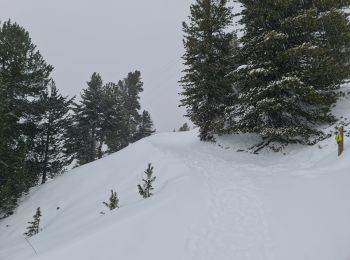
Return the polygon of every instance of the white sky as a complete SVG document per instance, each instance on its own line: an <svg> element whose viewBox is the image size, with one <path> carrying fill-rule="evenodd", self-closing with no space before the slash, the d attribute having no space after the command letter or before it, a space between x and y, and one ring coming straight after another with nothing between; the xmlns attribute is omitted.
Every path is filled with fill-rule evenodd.
<svg viewBox="0 0 350 260"><path fill-rule="evenodd" d="M53 77L62 93L66 95L79 95L80 91L84 88L92 73L96 71L101 74L104 82L116 82L126 76L129 71L140 70L142 74L144 83L144 91L141 102L144 108L150 111L158 131L169 131L178 127L189 119L183 118L184 108L178 108L181 88L177 82L181 78L183 48L182 41L182 22L188 16L191 0L44 0L0 0L0 20L4 21L10 18L28 30L33 41L37 46L47 62L55 67Z"/></svg>

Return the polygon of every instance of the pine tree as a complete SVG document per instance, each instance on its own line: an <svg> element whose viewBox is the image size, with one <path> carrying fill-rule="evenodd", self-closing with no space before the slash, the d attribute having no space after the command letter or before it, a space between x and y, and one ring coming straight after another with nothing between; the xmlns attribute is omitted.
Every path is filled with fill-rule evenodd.
<svg viewBox="0 0 350 260"><path fill-rule="evenodd" d="M69 162L68 158L65 156L64 151L65 134L71 120L69 113L73 100L62 96L58 91L54 82L52 80L49 91L44 93L41 99L44 112L43 116L41 117L40 130L40 141L39 146L42 177L42 184L45 183L48 175L52 177L63 172L65 167Z"/></svg>
<svg viewBox="0 0 350 260"><path fill-rule="evenodd" d="M129 144L128 113L126 109L125 101L123 93L119 86L113 83L107 83L104 87L102 107L103 111L102 118L101 130L103 133L105 143L108 147L108 152L111 153L116 152L124 148Z"/></svg>
<svg viewBox="0 0 350 260"><path fill-rule="evenodd" d="M111 191L111 195L109 199L109 200L108 204L107 202L103 202L103 204L111 210L113 210L117 208L119 208L119 200L117 194L117 193L112 190Z"/></svg>
<svg viewBox="0 0 350 260"><path fill-rule="evenodd" d="M135 141L137 141L141 139L152 135L155 131L153 128L153 123L151 119L151 117L148 111L144 110L141 117L137 131L135 135Z"/></svg>
<svg viewBox="0 0 350 260"><path fill-rule="evenodd" d="M87 82L88 88L83 91L80 111L79 116L81 117L80 120L85 121L83 124L87 124L89 135L89 139L87 140L88 146L88 151L87 149L88 157L88 162L94 161L97 157L97 148L98 142L102 142L101 137L100 128L101 122L100 120L102 111L101 110L101 102L103 94L103 84L101 76L97 73L93 73L89 82Z"/></svg>
<svg viewBox="0 0 350 260"><path fill-rule="evenodd" d="M232 11L228 4L228 0L197 0L191 7L190 23L183 23L185 55L183 57L186 68L184 71L185 74L180 82L185 90L181 93L184 97L181 101L181 105L186 107L187 111L187 115L200 129L200 139L204 141L212 141L214 133L218 132L222 129L224 120L222 117L225 107L232 103L235 95L232 89L232 72L236 65L236 57L237 45L235 41L236 38L234 32L229 32L233 17Z"/></svg>
<svg viewBox="0 0 350 260"><path fill-rule="evenodd" d="M146 178L142 180L144 181L143 182L142 186L140 185L138 185L139 194L144 198L148 198L152 196L153 194L150 192L154 189L152 185L156 178L157 177L153 176L153 171L154 167L149 163L147 168L144 173L146 174Z"/></svg>
<svg viewBox="0 0 350 260"><path fill-rule="evenodd" d="M241 59L244 63L234 72L236 79L236 85L240 93L236 104L226 108L229 128L234 132L251 132L259 134L268 141L297 142L307 143L310 137L322 134L315 128L318 124L332 122L335 118L330 114L330 109L337 99L336 91L345 78L349 78L349 55L350 31L349 22L340 8L346 6L348 1L293 1L283 0L279 1L265 0L257 1L241 0L243 7L241 23L245 26L245 34L242 40Z"/></svg>
<svg viewBox="0 0 350 260"><path fill-rule="evenodd" d="M42 216L41 213L40 207L38 207L34 216L33 217L33 221L27 223L31 225L27 227L27 230L29 230L25 233L23 234L29 237L33 236L39 233L40 229L40 217Z"/></svg>
<svg viewBox="0 0 350 260"><path fill-rule="evenodd" d="M66 154L70 157L70 161L76 159L79 166L101 158L105 152L110 153L118 151L129 145L129 144L153 133L153 123L149 113L145 110L141 116L139 113L141 107L139 101L140 97L139 94L143 91L142 87L141 74L138 70L133 73L130 72L126 78L117 84L111 82L104 85L100 74L94 73L88 83L88 88L83 91L81 104L75 104L73 109L74 113L71 123L67 130L66 139L68 140L65 145ZM104 144L108 147L108 151L102 151Z"/></svg>
<svg viewBox="0 0 350 260"><path fill-rule="evenodd" d="M184 123L179 129L178 131L181 132L189 131L190 129L187 123Z"/></svg>
<svg viewBox="0 0 350 260"><path fill-rule="evenodd" d="M36 149L39 132L38 123L43 110L39 103L40 97L47 88L50 81L50 74L53 68L45 62L40 53L32 42L27 31L17 24L8 21L0 25L0 97L1 102L0 109L0 195L0 218L8 216L16 205L18 199L21 195L38 182L40 173L40 165L38 161L38 152Z"/></svg>
<svg viewBox="0 0 350 260"><path fill-rule="evenodd" d="M88 88L83 90L81 97L81 104L75 104L74 111L73 121L67 130L67 138L69 141L66 145L66 150L67 154L76 159L79 165L86 164L98 159L98 151L99 143L103 143L103 135L101 131L101 121L103 93L103 84L101 76L97 73L93 73L89 82L87 82Z"/></svg>
<svg viewBox="0 0 350 260"><path fill-rule="evenodd" d="M77 112L79 104L74 103L72 108L73 114L71 119L67 127L65 134L64 152L66 157L67 157L69 162L71 163L75 162L75 166L84 165L82 164L88 163L88 157L84 153L88 148L87 144L85 143L89 138L87 125L80 122Z"/></svg>
<svg viewBox="0 0 350 260"><path fill-rule="evenodd" d="M134 72L130 72L124 80L118 82L118 85L124 96L125 107L127 114L128 122L127 120L128 126L128 134L129 138L128 143L132 143L135 142L135 136L137 132L137 127L141 119L141 115L139 113L141 106L139 101L140 97L140 93L143 92L143 83L141 79L141 74L139 70Z"/></svg>

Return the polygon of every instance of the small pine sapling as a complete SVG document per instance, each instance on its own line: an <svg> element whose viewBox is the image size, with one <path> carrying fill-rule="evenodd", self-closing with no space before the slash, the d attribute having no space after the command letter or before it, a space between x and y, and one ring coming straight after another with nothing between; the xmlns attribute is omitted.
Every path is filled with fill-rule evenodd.
<svg viewBox="0 0 350 260"><path fill-rule="evenodd" d="M33 217L33 221L27 223L31 224L27 228L28 231L25 233L23 234L26 235L27 237L31 237L39 233L40 229L40 217L42 216L41 213L40 207L38 207L34 216Z"/></svg>
<svg viewBox="0 0 350 260"><path fill-rule="evenodd" d="M111 195L109 199L109 200L108 204L107 202L103 202L103 204L111 210L113 210L117 208L119 208L119 200L117 194L117 193L112 190L111 191Z"/></svg>
<svg viewBox="0 0 350 260"><path fill-rule="evenodd" d="M143 185L138 185L139 194L144 198L148 198L153 195L151 192L154 189L152 185L156 178L155 176L152 176L154 167L149 162L148 167L145 171L146 177L146 178L141 181L143 181Z"/></svg>

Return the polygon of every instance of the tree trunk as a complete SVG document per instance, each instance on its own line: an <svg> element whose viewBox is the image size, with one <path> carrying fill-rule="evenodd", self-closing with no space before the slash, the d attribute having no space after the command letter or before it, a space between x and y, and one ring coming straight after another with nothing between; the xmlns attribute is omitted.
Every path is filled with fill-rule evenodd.
<svg viewBox="0 0 350 260"><path fill-rule="evenodd" d="M48 129L46 134L45 149L44 162L43 167L42 180L41 184L45 184L47 177L48 154L49 151L50 129Z"/></svg>
<svg viewBox="0 0 350 260"><path fill-rule="evenodd" d="M96 156L96 146L95 133L95 129L96 128L92 127L91 134L90 152L89 150L90 157L88 163L93 162L95 160Z"/></svg>
<svg viewBox="0 0 350 260"><path fill-rule="evenodd" d="M101 159L103 154L102 153L103 140L100 140L100 142L98 148L98 159Z"/></svg>

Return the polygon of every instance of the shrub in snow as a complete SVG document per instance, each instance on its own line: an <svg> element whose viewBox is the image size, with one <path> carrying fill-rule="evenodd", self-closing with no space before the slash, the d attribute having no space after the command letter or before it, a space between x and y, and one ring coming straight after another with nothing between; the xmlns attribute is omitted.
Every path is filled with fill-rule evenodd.
<svg viewBox="0 0 350 260"><path fill-rule="evenodd" d="M142 180L143 182L142 186L140 185L138 185L139 194L144 198L148 198L153 195L151 192L151 191L155 189L152 187L152 183L155 181L156 177L154 176L153 175L153 171L154 167L149 162L148 167L145 171L146 177L146 178Z"/></svg>
<svg viewBox="0 0 350 260"><path fill-rule="evenodd" d="M111 191L111 195L109 199L109 200L108 204L107 202L103 202L103 204L111 210L114 210L115 208L119 208L119 200L117 194L117 193L112 190Z"/></svg>
<svg viewBox="0 0 350 260"><path fill-rule="evenodd" d="M34 216L33 217L33 221L29 222L27 222L31 225L27 227L27 230L29 230L25 233L23 234L29 237L33 236L39 233L40 229L39 227L40 223L41 212L40 207L38 207Z"/></svg>

